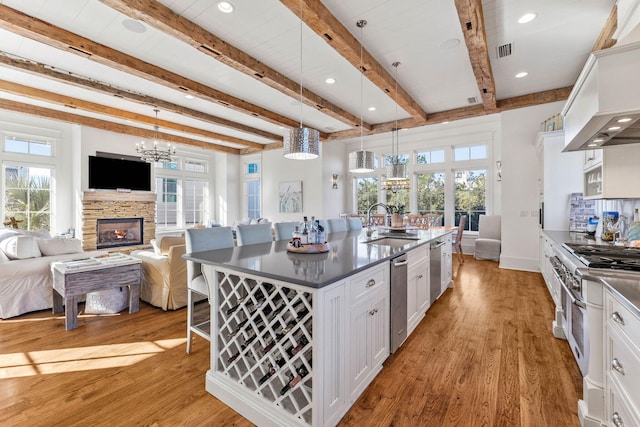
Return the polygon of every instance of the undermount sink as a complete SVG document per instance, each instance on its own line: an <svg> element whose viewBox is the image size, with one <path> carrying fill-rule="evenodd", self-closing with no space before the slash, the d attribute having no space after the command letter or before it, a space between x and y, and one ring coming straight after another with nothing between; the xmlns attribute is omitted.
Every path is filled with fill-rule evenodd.
<svg viewBox="0 0 640 427"><path fill-rule="evenodd" d="M396 237L382 237L374 239L365 242L366 244L377 245L381 245L395 247L403 247L413 241L420 240L416 237L410 237L412 238L404 237L400 238Z"/></svg>

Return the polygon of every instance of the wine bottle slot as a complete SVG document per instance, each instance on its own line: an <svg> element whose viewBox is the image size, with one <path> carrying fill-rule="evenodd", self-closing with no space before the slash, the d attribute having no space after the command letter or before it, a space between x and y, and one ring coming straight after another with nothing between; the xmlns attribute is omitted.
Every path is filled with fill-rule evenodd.
<svg viewBox="0 0 640 427"><path fill-rule="evenodd" d="M280 390L280 395L284 395L288 391L297 385L303 378L307 376L309 372L303 364L295 370L297 375L290 374L288 383Z"/></svg>
<svg viewBox="0 0 640 427"><path fill-rule="evenodd" d="M286 351L290 358L291 357L292 357L305 347L309 342L305 335L301 335L303 336L298 340L296 345L294 346L289 347Z"/></svg>

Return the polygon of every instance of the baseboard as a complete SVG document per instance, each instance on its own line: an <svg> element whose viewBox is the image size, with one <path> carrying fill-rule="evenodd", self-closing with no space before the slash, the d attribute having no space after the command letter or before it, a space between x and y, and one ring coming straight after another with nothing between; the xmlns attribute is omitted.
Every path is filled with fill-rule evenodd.
<svg viewBox="0 0 640 427"><path fill-rule="evenodd" d="M530 258L508 257L501 254L500 261L500 268L524 271L535 272L540 272L539 264L539 260L536 258Z"/></svg>

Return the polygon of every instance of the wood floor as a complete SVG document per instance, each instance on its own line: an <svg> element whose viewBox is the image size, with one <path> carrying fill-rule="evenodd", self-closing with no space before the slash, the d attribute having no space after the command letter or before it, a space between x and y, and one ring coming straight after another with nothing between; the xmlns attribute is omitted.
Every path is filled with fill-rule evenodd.
<svg viewBox="0 0 640 427"><path fill-rule="evenodd" d="M463 265L454 260L454 285L429 310L425 318L401 348L385 362L385 368L341 422L342 426L578 426L577 402L581 395L582 379L566 341L554 339L551 333L552 303L540 274L497 269L497 263L467 258ZM125 311L113 316L80 316L78 330L65 331L63 316L44 311L0 321L0 425L51 426L57 425L244 426L252 425L205 391L205 374L209 364L208 343L199 337L194 338L192 354L185 354L186 309L167 313L141 302L141 311L132 315Z"/></svg>

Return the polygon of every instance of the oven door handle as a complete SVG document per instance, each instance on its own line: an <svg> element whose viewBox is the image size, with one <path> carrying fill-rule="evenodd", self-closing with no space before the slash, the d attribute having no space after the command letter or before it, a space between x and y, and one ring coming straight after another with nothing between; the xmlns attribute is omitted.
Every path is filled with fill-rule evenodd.
<svg viewBox="0 0 640 427"><path fill-rule="evenodd" d="M568 295L571 301L571 303L577 306L582 309L586 309L586 305L583 301L576 299L573 293L565 283L561 280L559 280L559 282L563 288L564 290Z"/></svg>

